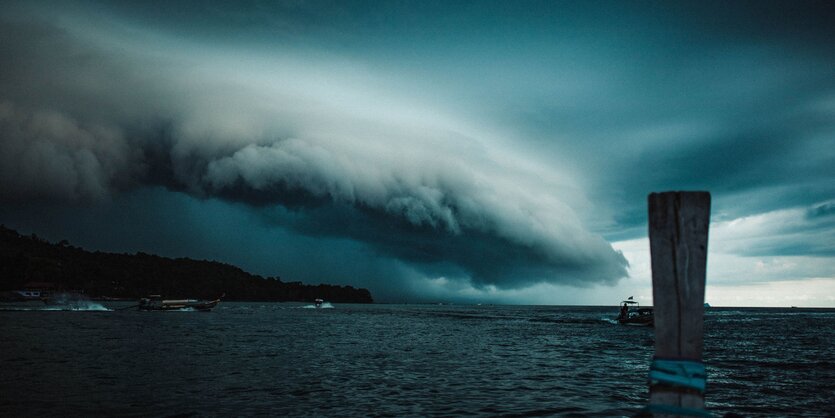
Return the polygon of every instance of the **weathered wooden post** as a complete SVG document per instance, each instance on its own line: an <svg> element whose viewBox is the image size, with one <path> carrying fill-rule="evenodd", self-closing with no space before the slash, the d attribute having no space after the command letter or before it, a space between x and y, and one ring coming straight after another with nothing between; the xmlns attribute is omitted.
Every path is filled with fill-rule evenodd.
<svg viewBox="0 0 835 418"><path fill-rule="evenodd" d="M647 409L656 417L689 416L711 416L704 409L705 370L702 362L704 299L710 204L710 194L706 192L666 192L650 194L648 198L649 214L649 232L651 256L655 329L655 355L650 371L650 404Z"/></svg>

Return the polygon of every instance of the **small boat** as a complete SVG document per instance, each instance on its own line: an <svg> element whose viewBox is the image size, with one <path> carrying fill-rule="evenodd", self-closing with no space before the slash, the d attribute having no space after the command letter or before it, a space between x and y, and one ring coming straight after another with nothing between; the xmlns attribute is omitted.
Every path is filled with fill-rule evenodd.
<svg viewBox="0 0 835 418"><path fill-rule="evenodd" d="M56 287L54 283L46 282L27 282L21 290L14 290L10 292L11 299L18 301L34 301L43 300L52 296L53 291Z"/></svg>
<svg viewBox="0 0 835 418"><path fill-rule="evenodd" d="M138 306L138 310L149 311L163 311L184 310L209 311L215 307L220 302L220 298L209 301L192 299L170 300L165 300L159 295L152 295L140 299Z"/></svg>
<svg viewBox="0 0 835 418"><path fill-rule="evenodd" d="M638 302L633 300L631 296L628 299L621 302L621 307L619 316L617 318L618 323L624 325L649 326L654 326L654 319L653 308L641 308Z"/></svg>
<svg viewBox="0 0 835 418"><path fill-rule="evenodd" d="M314 306L317 308L321 308L325 300L318 298L314 300Z"/></svg>

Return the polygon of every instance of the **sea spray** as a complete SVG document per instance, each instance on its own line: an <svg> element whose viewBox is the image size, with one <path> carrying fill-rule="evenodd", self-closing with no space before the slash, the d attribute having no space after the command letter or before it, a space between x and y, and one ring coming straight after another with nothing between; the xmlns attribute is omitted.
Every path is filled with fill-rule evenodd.
<svg viewBox="0 0 835 418"><path fill-rule="evenodd" d="M67 292L54 293L50 298L44 299L45 307L36 310L57 311L110 311L111 309L107 308L99 303L91 301L85 294Z"/></svg>
<svg viewBox="0 0 835 418"><path fill-rule="evenodd" d="M112 311L112 310L98 303L89 301L82 301L60 306L46 306L42 308L35 310L50 311Z"/></svg>
<svg viewBox="0 0 835 418"><path fill-rule="evenodd" d="M329 302L325 302L318 306L314 305L307 305L299 307L299 308L306 309L331 309L335 307Z"/></svg>

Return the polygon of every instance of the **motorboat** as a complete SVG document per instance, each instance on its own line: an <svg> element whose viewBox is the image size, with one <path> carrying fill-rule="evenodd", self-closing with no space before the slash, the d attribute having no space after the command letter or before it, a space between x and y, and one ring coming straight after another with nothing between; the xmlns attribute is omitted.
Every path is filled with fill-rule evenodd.
<svg viewBox="0 0 835 418"><path fill-rule="evenodd" d="M317 308L321 308L324 302L324 300L319 298L316 298L314 301L314 306Z"/></svg>
<svg viewBox="0 0 835 418"><path fill-rule="evenodd" d="M624 325L649 326L654 326L654 317L653 308L640 307L640 304L630 296L627 300L622 301L620 304L620 312L617 318L618 323Z"/></svg>
<svg viewBox="0 0 835 418"><path fill-rule="evenodd" d="M138 309L144 311L167 311L186 310L209 311L215 307L220 302L220 298L208 301L207 300L187 299L172 300L164 299L159 295L151 295L139 300Z"/></svg>

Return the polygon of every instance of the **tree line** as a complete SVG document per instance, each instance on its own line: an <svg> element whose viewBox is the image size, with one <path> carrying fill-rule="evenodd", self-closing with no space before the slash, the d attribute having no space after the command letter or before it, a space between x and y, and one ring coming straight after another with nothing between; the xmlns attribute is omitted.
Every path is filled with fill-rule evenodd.
<svg viewBox="0 0 835 418"><path fill-rule="evenodd" d="M190 298L213 299L225 294L226 300L255 301L312 301L319 298L332 302L349 303L373 303L372 296L367 289L325 284L307 285L300 282L284 282L278 277L265 277L251 274L233 265L218 262L183 258L173 259L145 253L127 254L88 251L71 245L65 240L58 243L51 243L33 234L26 236L0 225L0 291L20 290L30 282L48 283L56 290L82 292L91 297L137 298L156 293L167 298Z"/></svg>

